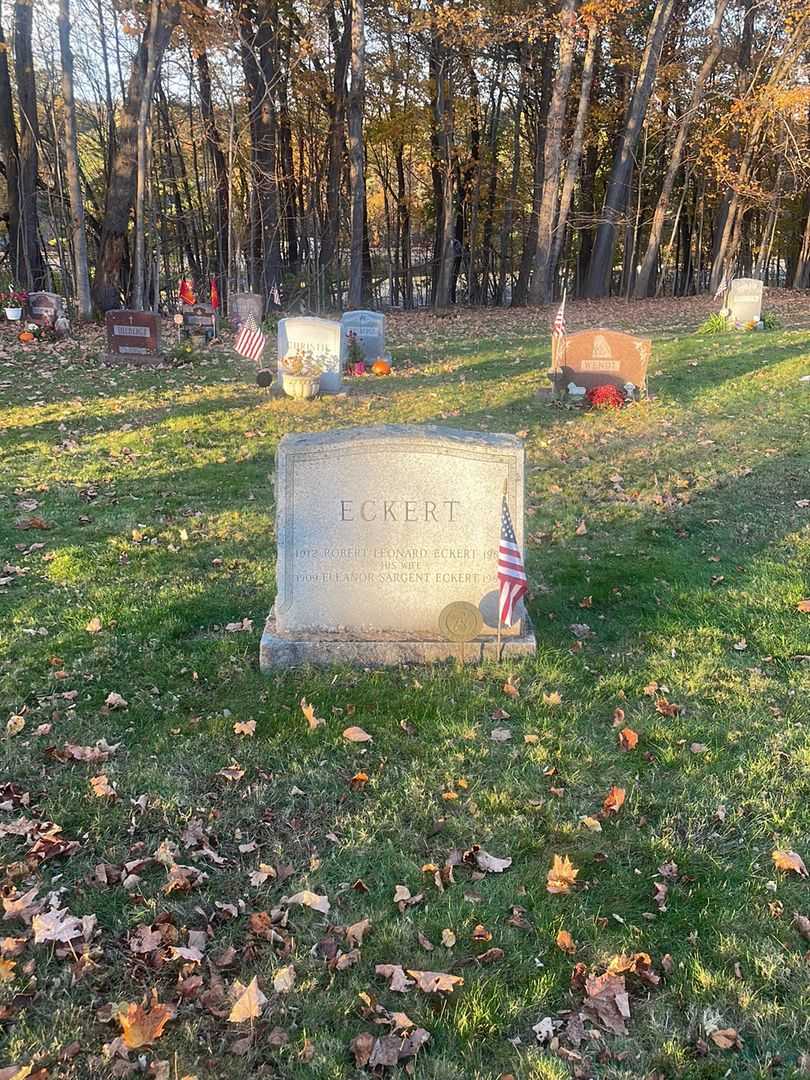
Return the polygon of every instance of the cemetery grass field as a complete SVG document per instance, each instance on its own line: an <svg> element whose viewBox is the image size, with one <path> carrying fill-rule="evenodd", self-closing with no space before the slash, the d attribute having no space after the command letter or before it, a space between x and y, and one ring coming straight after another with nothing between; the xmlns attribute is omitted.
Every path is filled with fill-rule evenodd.
<svg viewBox="0 0 810 1080"><path fill-rule="evenodd" d="M810 944L794 914L810 917L810 880L773 864L774 850L796 852L810 865L810 614L798 607L810 594L810 387L810 298L803 296L773 332L697 336L706 303L644 304L626 316L652 328L651 401L617 413L585 413L536 399L548 361L548 312L393 317L389 329L395 369L391 378L356 380L348 397L300 404L266 395L227 347L198 363L159 372L102 369L100 334L24 352L2 337L0 675L3 770L0 822L34 821L1 839L6 901L35 888L72 916L98 919L85 950L32 940L25 920L6 918L0 963L1 1066L33 1065L33 1075L67 1078L122 1076L143 1057L155 1077L332 1079L370 1075L356 1066L349 1044L359 1033L389 1034L374 1006L402 1012L431 1035L411 1064L419 1080L797 1077L810 1073ZM286 432L391 422L430 423L523 434L527 448L527 558L538 649L535 659L474 668L258 674L258 640L274 594L273 449ZM584 1000L576 963L599 975L617 954L649 953L659 985L629 974L627 1035L602 1033L575 1046L560 1029L562 1051L539 1044L532 1028L546 1017L565 1022ZM151 1045L127 1052L108 1004L139 1003L154 993L177 1010ZM375 964L463 977L451 994L391 991ZM512 865L480 878L464 863L440 892L429 869L475 844ZM256 977L269 1002L256 1022L229 1023L231 987ZM266 916L303 889L329 896L329 915L295 904L273 937ZM546 874L559 853L579 870L569 893L549 894ZM95 747L99 739L117 747L105 761L72 760L64 746ZM201 929L208 937L201 963L170 953ZM343 928L367 918L370 924L352 956ZM626 792L618 813L598 817L612 785ZM572 305L569 330L591 325L593 309ZM35 841L51 821L73 848ZM400 911L392 899L398 885L424 898ZM292 964L294 987L276 993L273 976ZM138 951L138 926L159 927L152 946ZM374 741L354 744L341 734L358 724ZM620 749L621 727L639 735L635 749ZM325 721L309 731L301 698ZM571 932L573 955L555 944L559 930ZM261 863L278 875L252 884ZM233 730L254 720L253 735Z"/></svg>

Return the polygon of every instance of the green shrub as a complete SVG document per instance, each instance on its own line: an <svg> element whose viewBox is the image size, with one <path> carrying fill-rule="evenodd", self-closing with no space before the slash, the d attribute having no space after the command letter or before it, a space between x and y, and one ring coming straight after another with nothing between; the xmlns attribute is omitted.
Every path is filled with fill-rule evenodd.
<svg viewBox="0 0 810 1080"><path fill-rule="evenodd" d="M728 317L719 314L721 313L713 312L698 329L697 333L706 334L715 334L727 332L730 328Z"/></svg>

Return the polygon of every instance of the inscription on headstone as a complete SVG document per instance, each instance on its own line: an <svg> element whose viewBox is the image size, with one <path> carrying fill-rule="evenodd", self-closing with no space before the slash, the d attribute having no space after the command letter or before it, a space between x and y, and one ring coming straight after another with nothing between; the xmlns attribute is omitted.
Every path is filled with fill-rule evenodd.
<svg viewBox="0 0 810 1080"><path fill-rule="evenodd" d="M736 324L743 325L752 322L759 322L761 318L761 313L763 293L763 282L757 279L745 278L737 278L732 281L729 292L728 303L732 318Z"/></svg>
<svg viewBox="0 0 810 1080"><path fill-rule="evenodd" d="M58 318L65 315L62 297L50 292L40 291L30 293L28 299L30 315L30 321L42 328L49 329L54 329Z"/></svg>
<svg viewBox="0 0 810 1080"><path fill-rule="evenodd" d="M257 324L261 323L264 311L264 300L261 294L255 293L231 293L230 298L230 320L237 330L245 320L252 314Z"/></svg>
<svg viewBox="0 0 810 1080"><path fill-rule="evenodd" d="M160 318L152 312L123 310L113 310L106 313L105 319L107 342L107 361L120 363L127 362L135 364L153 362L160 359Z"/></svg>
<svg viewBox="0 0 810 1080"><path fill-rule="evenodd" d="M355 335L362 350L366 361L372 361L385 355L385 317L381 313L368 310L357 310L344 313L341 320L345 333L351 332Z"/></svg>
<svg viewBox="0 0 810 1080"><path fill-rule="evenodd" d="M186 331L190 333L203 334L209 339L215 337L217 332L217 311L211 304L196 304L192 305L182 304L183 324Z"/></svg>
<svg viewBox="0 0 810 1080"><path fill-rule="evenodd" d="M278 368L282 369L285 358L299 353L310 359L321 368L320 389L322 393L334 393L342 390L342 374L346 357L346 341L341 323L314 317L291 317L280 320L278 328Z"/></svg>
<svg viewBox="0 0 810 1080"><path fill-rule="evenodd" d="M583 331L566 337L557 357L558 370L553 376L557 390L562 390L571 383L586 389L605 384L611 384L622 390L627 383L631 383L641 392L646 392L647 370L651 353L651 341L611 330L600 329Z"/></svg>

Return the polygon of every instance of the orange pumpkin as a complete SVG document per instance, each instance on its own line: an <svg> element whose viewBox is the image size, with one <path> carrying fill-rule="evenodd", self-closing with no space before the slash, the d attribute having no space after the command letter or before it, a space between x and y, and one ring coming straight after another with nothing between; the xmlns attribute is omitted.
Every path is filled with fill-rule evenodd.
<svg viewBox="0 0 810 1080"><path fill-rule="evenodd" d="M382 376L387 375L391 373L391 366L389 362L383 358L379 358L372 364L371 369L375 375Z"/></svg>
<svg viewBox="0 0 810 1080"><path fill-rule="evenodd" d="M18 333L18 341L22 343L29 343L35 340L34 335L32 332L25 330Z"/></svg>

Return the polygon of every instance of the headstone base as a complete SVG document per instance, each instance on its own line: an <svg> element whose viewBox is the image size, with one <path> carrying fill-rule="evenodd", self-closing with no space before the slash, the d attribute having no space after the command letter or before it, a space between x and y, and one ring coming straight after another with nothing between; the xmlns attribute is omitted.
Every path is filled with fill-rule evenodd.
<svg viewBox="0 0 810 1080"><path fill-rule="evenodd" d="M375 668L414 664L428 664L458 659L461 651L458 643L440 639L408 639L396 634L370 639L351 638L344 634L324 634L320 636L289 635L279 633L272 611L265 626L260 645L260 671L270 673L280 669L308 666L346 665ZM501 657L527 656L536 654L536 639L528 617L524 617L521 636L502 636ZM464 658L466 663L479 664L485 659L496 659L496 639L490 635L464 643Z"/></svg>
<svg viewBox="0 0 810 1080"><path fill-rule="evenodd" d="M102 362L105 366L128 367L150 367L163 365L166 361L166 356L159 354L122 354L104 353L102 356Z"/></svg>

